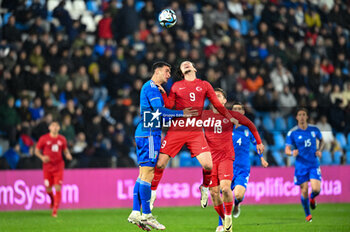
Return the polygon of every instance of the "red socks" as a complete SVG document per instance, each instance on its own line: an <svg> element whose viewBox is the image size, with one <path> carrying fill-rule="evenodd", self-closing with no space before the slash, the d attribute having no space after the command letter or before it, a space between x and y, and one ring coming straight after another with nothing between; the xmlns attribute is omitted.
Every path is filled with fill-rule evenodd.
<svg viewBox="0 0 350 232"><path fill-rule="evenodd" d="M56 208L56 210L59 206L61 199L61 191L56 191L54 198L54 208Z"/></svg>
<svg viewBox="0 0 350 232"><path fill-rule="evenodd" d="M155 168L154 177L151 184L151 190L157 190L158 186L163 174L164 170L165 169L158 169L156 166Z"/></svg>
<svg viewBox="0 0 350 232"><path fill-rule="evenodd" d="M224 202L225 211L225 215L231 215L233 206L233 202Z"/></svg>
<svg viewBox="0 0 350 232"><path fill-rule="evenodd" d="M52 190L51 192L47 192L47 193L49 196L51 201L50 206L50 208L53 208L54 204L54 196Z"/></svg>
<svg viewBox="0 0 350 232"><path fill-rule="evenodd" d="M225 218L224 213L224 209L223 204L219 204L221 205L215 206L214 207L219 216L224 219ZM232 208L232 203L231 205L231 210Z"/></svg>
<svg viewBox="0 0 350 232"><path fill-rule="evenodd" d="M212 171L210 169L209 171L204 169L202 169L203 173L203 181L202 185L205 187L209 187L211 180L211 175Z"/></svg>

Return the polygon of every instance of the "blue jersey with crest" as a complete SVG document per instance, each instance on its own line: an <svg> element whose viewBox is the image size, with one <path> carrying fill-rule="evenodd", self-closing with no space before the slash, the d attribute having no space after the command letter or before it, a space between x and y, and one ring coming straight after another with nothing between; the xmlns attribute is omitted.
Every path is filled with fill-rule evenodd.
<svg viewBox="0 0 350 232"><path fill-rule="evenodd" d="M156 135L161 135L162 127L162 122L161 118L165 115L168 117L183 117L183 111L175 110L171 110L164 107L164 102L161 94L158 88L152 80L150 80L144 84L141 90L140 99L140 106L141 120L137 126L135 133L135 137L144 137ZM158 117L152 117L156 115Z"/></svg>
<svg viewBox="0 0 350 232"><path fill-rule="evenodd" d="M317 150L317 146L316 139L322 140L322 136L320 130L316 126L308 125L308 127L304 130L296 126L289 131L286 138L286 145L292 146L292 149L298 149L299 153L296 157L295 166L296 169L303 168L315 168L319 167L319 160L315 154Z"/></svg>
<svg viewBox="0 0 350 232"><path fill-rule="evenodd" d="M254 144L255 145L257 144L255 139L253 135L250 131L248 127L242 125L232 131L232 138L235 152L235 156L234 167L238 167L243 168L247 170L250 170L250 156L249 158L250 143Z"/></svg>

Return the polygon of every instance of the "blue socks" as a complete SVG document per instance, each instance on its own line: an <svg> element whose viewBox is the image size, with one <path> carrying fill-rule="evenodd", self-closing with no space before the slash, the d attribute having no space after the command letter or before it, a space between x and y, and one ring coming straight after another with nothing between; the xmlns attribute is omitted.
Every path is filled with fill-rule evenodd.
<svg viewBox="0 0 350 232"><path fill-rule="evenodd" d="M219 217L219 221L218 226L223 226L223 223L220 216Z"/></svg>
<svg viewBox="0 0 350 232"><path fill-rule="evenodd" d="M150 214L151 212L150 208L151 190L151 183L150 183L140 180L140 188L139 192L141 201L142 209L142 213L145 214Z"/></svg>
<svg viewBox="0 0 350 232"><path fill-rule="evenodd" d="M310 194L310 198L313 199L317 196L318 196L320 192L313 192Z"/></svg>
<svg viewBox="0 0 350 232"><path fill-rule="evenodd" d="M307 216L311 214L310 211L309 202L309 198L307 197L308 198L304 198L302 195L301 198L301 202L304 209L305 215Z"/></svg>
<svg viewBox="0 0 350 232"><path fill-rule="evenodd" d="M238 200L235 198L234 200L235 206L242 202L243 201L244 197L243 195L243 199L239 200Z"/></svg>
<svg viewBox="0 0 350 232"><path fill-rule="evenodd" d="M133 211L140 211L141 205L140 193L139 192L141 179L139 177L136 181L133 192Z"/></svg>

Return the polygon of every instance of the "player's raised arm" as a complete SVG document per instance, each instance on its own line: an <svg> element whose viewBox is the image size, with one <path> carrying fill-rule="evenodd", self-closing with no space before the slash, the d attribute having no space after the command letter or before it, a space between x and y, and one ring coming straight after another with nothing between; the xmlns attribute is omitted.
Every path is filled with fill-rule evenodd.
<svg viewBox="0 0 350 232"><path fill-rule="evenodd" d="M238 112L234 111L228 111L232 117L233 117L238 120L239 124L241 124L247 126L253 135L255 139L257 144L262 144L261 138L256 127L255 127L254 123L245 116Z"/></svg>
<svg viewBox="0 0 350 232"><path fill-rule="evenodd" d="M205 82L207 88L206 95L211 103L218 111L221 114L227 118L234 124L237 126L239 125L238 120L235 119L229 112L220 102L217 97L213 88L208 82L204 81L204 84Z"/></svg>

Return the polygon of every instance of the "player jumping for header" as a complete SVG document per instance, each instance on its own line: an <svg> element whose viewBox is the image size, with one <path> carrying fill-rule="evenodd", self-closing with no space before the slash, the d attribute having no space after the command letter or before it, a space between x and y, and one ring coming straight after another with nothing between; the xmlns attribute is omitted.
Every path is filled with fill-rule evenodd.
<svg viewBox="0 0 350 232"><path fill-rule="evenodd" d="M155 171L154 178L152 182L152 187L151 208L156 197L156 190L163 174L163 172L170 159L175 157L183 146L186 144L191 153L191 157L196 157L203 168L203 183L200 187L201 193L201 205L203 208L207 206L208 198L208 188L211 180L212 160L209 147L202 131L202 126L197 126L196 123L184 126L181 122L182 118L176 118L170 127L162 143L159 157ZM168 97L162 88L165 106L170 109L174 107L178 110L181 110L187 107L191 107L198 110L198 116L193 118L195 123L200 120L206 96L218 111L218 112L227 118L231 123L238 124L238 122L219 101L211 85L206 81L201 80L196 77L196 70L192 63L188 61L185 61L180 64L179 73L184 79L175 83L172 87Z"/></svg>
<svg viewBox="0 0 350 232"><path fill-rule="evenodd" d="M139 168L139 176L134 186L133 205L132 211L127 220L144 230L150 230L149 226L160 230L164 230L165 226L159 223L153 216L150 209L151 187L151 183L154 173L154 168L157 162L161 141L161 134L162 128L154 120L162 115L171 117L173 116L188 117L197 115L197 111L189 108L185 108L181 110L170 110L165 108L162 96L157 86L167 82L170 77L170 65L164 62L155 62L152 67L152 78L144 84L141 90L140 99L141 116L142 118L137 127L135 134L136 149ZM152 117L149 122L144 121L147 115L151 115ZM143 215L140 214L141 205Z"/></svg>

